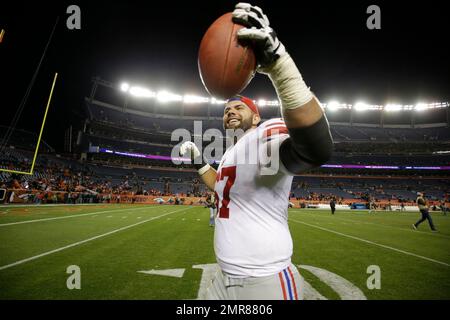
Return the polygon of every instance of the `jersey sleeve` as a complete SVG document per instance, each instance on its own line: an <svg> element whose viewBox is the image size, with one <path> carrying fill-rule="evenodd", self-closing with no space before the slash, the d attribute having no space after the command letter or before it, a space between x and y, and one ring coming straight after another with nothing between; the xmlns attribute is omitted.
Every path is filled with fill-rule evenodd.
<svg viewBox="0 0 450 320"><path fill-rule="evenodd" d="M265 121L261 127L260 137L259 141L260 149L259 165L261 174L273 174L271 175L282 173L288 175L294 175L288 171L283 164L280 157L279 150L282 142L288 138L289 138L289 133L284 121L280 118Z"/></svg>

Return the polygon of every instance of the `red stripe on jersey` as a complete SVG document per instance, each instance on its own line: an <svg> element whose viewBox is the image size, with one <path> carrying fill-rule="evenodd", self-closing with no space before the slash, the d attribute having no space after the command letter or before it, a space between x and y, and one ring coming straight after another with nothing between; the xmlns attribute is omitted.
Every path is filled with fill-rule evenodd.
<svg viewBox="0 0 450 320"><path fill-rule="evenodd" d="M288 129L284 126L280 126L272 128L271 128L265 131L264 133L264 137L268 137L272 135L273 134L286 134L288 133Z"/></svg>
<svg viewBox="0 0 450 320"><path fill-rule="evenodd" d="M267 125L266 126L264 129L268 129L269 127L278 126L286 126L285 123L286 122L280 121L276 122L274 122Z"/></svg>
<svg viewBox="0 0 450 320"><path fill-rule="evenodd" d="M291 267L288 267L288 271L291 278L294 290L295 300L298 300L297 290L296 285L293 274L290 268Z"/></svg>
<svg viewBox="0 0 450 320"><path fill-rule="evenodd" d="M283 295L284 300L287 300L286 291L283 278L281 272L277 275L279 275L279 277L282 289Z"/></svg>

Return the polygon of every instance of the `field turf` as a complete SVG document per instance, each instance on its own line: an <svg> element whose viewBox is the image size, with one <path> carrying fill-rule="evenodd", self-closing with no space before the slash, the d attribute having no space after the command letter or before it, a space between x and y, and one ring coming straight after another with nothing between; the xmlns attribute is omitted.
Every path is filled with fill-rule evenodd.
<svg viewBox="0 0 450 320"><path fill-rule="evenodd" d="M203 269L197 265L213 265L215 261L213 246L214 228L209 227L209 209L189 206L101 205L62 205L58 206L0 206L0 299L196 299L199 295ZM346 299L358 298L377 299L450 299L450 217L437 213L431 214L439 233L432 233L426 221L415 232L411 226L419 217L419 213L407 212L399 213L377 212L369 215L366 211L339 211L333 216L327 211L289 209L289 224L294 243L294 253L292 259L313 291L306 294L307 298ZM68 290L67 283L72 274L67 272L67 268L73 265L80 267L80 289ZM378 266L380 271L380 288L368 289L367 282L372 273L370 266ZM181 277L153 274L181 268L175 272Z"/></svg>

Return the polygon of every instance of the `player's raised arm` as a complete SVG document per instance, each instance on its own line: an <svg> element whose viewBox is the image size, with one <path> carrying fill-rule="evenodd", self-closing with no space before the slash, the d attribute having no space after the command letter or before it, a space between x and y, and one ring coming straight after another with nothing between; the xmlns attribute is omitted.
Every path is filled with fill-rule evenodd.
<svg viewBox="0 0 450 320"><path fill-rule="evenodd" d="M197 147L194 143L190 141L185 141L180 147L180 155L189 157L192 161L193 165L197 170L199 174L203 181L210 190L214 190L216 179L216 170L207 163L204 160L200 152Z"/></svg>
<svg viewBox="0 0 450 320"><path fill-rule="evenodd" d="M233 20L237 23L244 24L247 28L239 30L238 35L240 40L251 44L255 52L258 64L258 72L267 74L271 80L276 90L281 103L281 109L284 120L289 131L290 138L285 140L280 147L280 158L286 168L291 172L296 174L312 167L318 166L324 163L331 157L332 149L332 140L327 119L317 99L306 85L293 60L287 52L274 31L269 25L269 20L259 7L253 6L247 3L238 3L233 12Z"/></svg>

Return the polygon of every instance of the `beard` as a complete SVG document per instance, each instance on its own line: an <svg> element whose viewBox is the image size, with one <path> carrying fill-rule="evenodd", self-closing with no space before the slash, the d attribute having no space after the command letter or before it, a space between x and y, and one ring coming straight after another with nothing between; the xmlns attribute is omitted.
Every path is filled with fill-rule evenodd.
<svg viewBox="0 0 450 320"><path fill-rule="evenodd" d="M252 117L247 117L249 118L239 120L239 123L229 125L228 123L224 123L224 128L227 129L235 130L240 129L244 131L244 132L253 127L253 121Z"/></svg>

